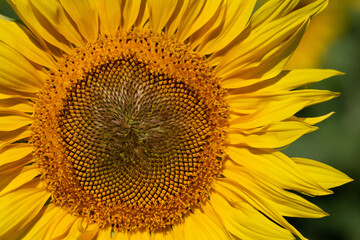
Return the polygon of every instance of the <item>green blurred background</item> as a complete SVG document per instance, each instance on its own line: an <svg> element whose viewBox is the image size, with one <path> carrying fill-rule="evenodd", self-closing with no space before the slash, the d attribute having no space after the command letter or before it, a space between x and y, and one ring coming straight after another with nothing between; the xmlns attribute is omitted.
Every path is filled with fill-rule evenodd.
<svg viewBox="0 0 360 240"><path fill-rule="evenodd" d="M326 89L342 93L340 97L329 102L317 105L309 108L300 113L309 116L315 116L333 111L337 113L319 125L319 130L304 136L285 150L288 155L306 157L314 159L330 165L349 175L355 181L334 189L335 194L323 197L311 198L309 199L331 215L322 219L294 219L290 220L307 238L317 240L360 240L360 186L359 182L360 170L360 49L360 0L349 1L345 0L330 0L330 5L324 12L315 18L312 23L316 25L313 29L310 22L309 34L304 37L305 43L309 46L313 40L313 49L315 53L319 43L326 47L309 61L315 67L336 69L346 73L346 75L332 78L317 84L311 84L308 88ZM289 63L296 68L296 60ZM304 53L312 50L305 49Z"/></svg>
<svg viewBox="0 0 360 240"><path fill-rule="evenodd" d="M330 165L346 173L355 181L333 190L336 194L322 197L308 198L331 215L322 219L288 219L306 237L313 240L360 240L360 185L358 180L360 175L360 120L360 0L330 0L329 7L321 14L313 19L303 40L287 68L303 68L311 67L336 69L346 73L346 75L332 78L325 81L307 86L309 88L326 89L341 93L340 97L329 102L310 107L302 111L298 115L311 116L318 116L333 111L337 113L318 125L320 129L304 136L283 151L290 156L305 157L317 160ZM0 14L16 19L17 17L4 0L0 0Z"/></svg>

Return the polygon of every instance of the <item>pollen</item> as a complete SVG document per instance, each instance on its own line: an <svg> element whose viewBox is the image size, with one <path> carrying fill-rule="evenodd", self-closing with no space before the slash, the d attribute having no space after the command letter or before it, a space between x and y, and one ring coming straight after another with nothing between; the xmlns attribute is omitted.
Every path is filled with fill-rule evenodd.
<svg viewBox="0 0 360 240"><path fill-rule="evenodd" d="M58 62L58 69L52 69L47 84L41 92L35 108L32 142L36 148L34 155L47 189L52 193L52 202L67 209L72 214L83 217L104 227L129 231L144 229L151 231L166 228L182 220L195 208L206 202L209 197L213 180L220 175L224 157L225 129L228 123L228 111L224 99L225 94L206 59L192 52L187 45L178 43L164 34L156 34L146 30L135 29L127 33L119 33L115 36L101 38L81 49L76 49Z"/></svg>

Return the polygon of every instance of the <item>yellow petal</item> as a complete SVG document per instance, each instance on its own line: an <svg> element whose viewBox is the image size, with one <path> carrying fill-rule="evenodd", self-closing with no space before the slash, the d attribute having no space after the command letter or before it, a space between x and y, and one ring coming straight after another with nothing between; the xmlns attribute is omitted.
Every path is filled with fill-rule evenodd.
<svg viewBox="0 0 360 240"><path fill-rule="evenodd" d="M301 169L312 179L318 183L322 187L327 189L339 186L349 182L353 180L345 174L330 166L320 162L308 159L300 158L292 158L292 159L298 166Z"/></svg>
<svg viewBox="0 0 360 240"><path fill-rule="evenodd" d="M17 141L28 138L32 133L32 132L29 127L30 126L25 126L18 129L11 131L0 131L0 149L1 149L6 146Z"/></svg>
<svg viewBox="0 0 360 240"><path fill-rule="evenodd" d="M257 32L251 34L234 49L233 49L226 55L216 68L216 74L224 79L224 80L236 77L243 79L255 79L253 78L268 79L274 77L280 73L303 36L308 23L308 16L306 15L301 18L286 18L271 23Z"/></svg>
<svg viewBox="0 0 360 240"><path fill-rule="evenodd" d="M312 125L316 124L326 119L335 113L333 112L329 112L331 113L322 116L316 117L300 118L298 118L294 116L289 119L289 120L293 120L300 121L307 124Z"/></svg>
<svg viewBox="0 0 360 240"><path fill-rule="evenodd" d="M251 26L254 28L259 27L259 25L268 23L284 16L294 9L299 2L299 0L286 0L282 1L276 0L268 0L254 13L252 18L251 21Z"/></svg>
<svg viewBox="0 0 360 240"><path fill-rule="evenodd" d="M247 133L238 129L236 124L230 126L229 130L228 128L227 140L230 144L235 145L249 146L257 148L278 148L282 147L291 143L300 137L305 134L316 130L317 128L309 125L302 122L296 121L284 121L280 122L273 123L266 127L260 129L255 132Z"/></svg>
<svg viewBox="0 0 360 240"><path fill-rule="evenodd" d="M251 15L256 2L252 0L248 1L229 0L225 4L225 14L223 23L219 27L208 33L208 35L204 37L197 51L203 54L210 54L219 51L225 47L228 47L231 42L237 37L238 37L245 27L248 22Z"/></svg>
<svg viewBox="0 0 360 240"><path fill-rule="evenodd" d="M78 221L78 230L80 233L78 240L90 240L94 238L97 234L99 230L99 225L98 225L95 223L92 224L87 221L86 219L81 219L81 217Z"/></svg>
<svg viewBox="0 0 360 240"><path fill-rule="evenodd" d="M276 91L291 90L310 83L318 82L331 77L344 74L336 70L326 69L294 69L296 70L283 71L270 82L273 84L269 84L265 87L260 90L263 91Z"/></svg>
<svg viewBox="0 0 360 240"><path fill-rule="evenodd" d="M268 0L254 13L251 20L251 24L252 28L256 28L262 25L280 18L289 14L289 12L294 11L299 5L300 0L285 0L281 1L277 0ZM316 0L314 1L302 1L302 5L305 5L296 11L301 12L307 12L312 18L318 14L326 8L329 0Z"/></svg>
<svg viewBox="0 0 360 240"><path fill-rule="evenodd" d="M276 122L281 121L288 118L296 113L305 107L310 102L303 101L299 101L293 98L288 98L281 101L264 103L264 106L260 108L255 112L244 116L230 115L231 117L230 125L234 125L236 124L238 128L246 129L266 126L272 123ZM248 109L250 108L247 106L244 107L236 105L234 101L228 106L231 106L230 110L237 112L241 112L243 108Z"/></svg>
<svg viewBox="0 0 360 240"><path fill-rule="evenodd" d="M30 166L26 166L19 172L17 172L17 174L0 192L0 197L1 197L29 182L35 178L36 176L40 175L40 172L38 168L34 167L34 165L28 165Z"/></svg>
<svg viewBox="0 0 360 240"><path fill-rule="evenodd" d="M113 239L117 239L115 238L111 238L112 232L112 228L106 228L108 229L103 229L99 230L98 234L96 235L96 239L100 240L104 239L102 240Z"/></svg>
<svg viewBox="0 0 360 240"><path fill-rule="evenodd" d="M314 195L325 195L333 192L326 189L311 179L306 177L306 174L292 160L282 153L274 151L274 152L258 149L241 148L229 146L226 150L227 155L237 164L243 166L253 172L253 174L268 179L268 181L284 189L290 189Z"/></svg>
<svg viewBox="0 0 360 240"><path fill-rule="evenodd" d="M176 37L180 42L184 41L207 23L221 6L222 2L215 0L206 1L202 0L194 1L190 2L180 21L177 32Z"/></svg>
<svg viewBox="0 0 360 240"><path fill-rule="evenodd" d="M278 91L264 92L260 91L252 93L246 93L240 94L240 92L234 92L228 95L225 99L231 104L233 103L239 105L240 100L241 98L241 102L245 102L244 104L254 104L258 105L264 102L280 101L284 99L297 98L297 101L307 100L310 105L305 105L308 106L330 100L335 97L339 96L339 93L332 92L327 90L303 89L304 90L284 91Z"/></svg>
<svg viewBox="0 0 360 240"><path fill-rule="evenodd" d="M215 240L220 239L229 239L230 235L223 224L222 220L219 216L217 212L215 212L209 202L208 202L199 209L194 209L194 214L189 216L189 218L193 218L195 223L197 224L189 227L191 227L196 231L201 231L203 235L203 239L211 239Z"/></svg>
<svg viewBox="0 0 360 240"><path fill-rule="evenodd" d="M134 0L132 1L122 0L120 5L121 5L122 20L121 25L121 29L126 32L127 31L134 25L137 21L142 22L141 20L144 16L144 14L146 6L146 1L144 0Z"/></svg>
<svg viewBox="0 0 360 240"><path fill-rule="evenodd" d="M248 240L259 239L277 240L284 239L293 239L292 234L287 230L283 228L271 221L258 211L244 201L238 202L237 207L232 206L224 199L223 195L229 191L223 192L224 188L219 186L215 188L216 192L211 195L211 204L216 212L218 213L222 220L224 225L229 232L233 235L237 237L236 239Z"/></svg>
<svg viewBox="0 0 360 240"><path fill-rule="evenodd" d="M225 228L222 221L223 221L214 210L210 202L208 202L200 207L202 208L196 208L192 210L192 213L186 216L182 225L177 227L182 229L184 234L180 239L178 233L174 234L174 238L177 239L204 240L231 239L229 234ZM176 226L174 226L174 232L175 230ZM171 238L165 238L168 239L173 239Z"/></svg>
<svg viewBox="0 0 360 240"><path fill-rule="evenodd" d="M206 42L209 35L220 28L221 28L224 23L226 18L225 16L226 12L225 7L225 3L224 3L220 5L218 9L208 21L201 27L190 36L188 40L185 40L188 42L191 49L196 49L196 51L200 54L205 55L208 53L204 52L200 52L199 50L199 46L202 42Z"/></svg>
<svg viewBox="0 0 360 240"><path fill-rule="evenodd" d="M178 0L177 3L176 7L175 7L173 15L171 16L166 26L165 27L165 32L169 34L170 35L172 35L176 33L177 29L181 23L182 22L180 22L184 13L187 9L189 2L189 0Z"/></svg>
<svg viewBox="0 0 360 240"><path fill-rule="evenodd" d="M25 114L21 112L8 110L2 111L0 109L0 131L11 131L22 127L28 125L30 125L33 121L30 115Z"/></svg>
<svg viewBox="0 0 360 240"><path fill-rule="evenodd" d="M150 240L151 238L149 231L145 231L147 230L143 231L135 231L129 234L128 233L127 239L142 240Z"/></svg>
<svg viewBox="0 0 360 240"><path fill-rule="evenodd" d="M336 93L324 90L298 90L296 91L260 93L248 94L231 95L226 98L231 112L242 114L248 114L239 116L235 114L231 115L230 124L238 124L238 127L243 129L260 127L289 118L302 109L308 106L329 100L339 95Z"/></svg>
<svg viewBox="0 0 360 240"><path fill-rule="evenodd" d="M115 231L113 234L111 239L114 240L128 239L128 235L127 231ZM98 240L100 240L102 239L98 237Z"/></svg>
<svg viewBox="0 0 360 240"><path fill-rule="evenodd" d="M227 75L225 78L231 78L231 76L236 76L240 78L247 79L256 79L254 78L263 79L269 79L274 77L278 75L283 69L289 60L299 43L303 36L308 25L309 21L305 21L293 35L292 35L279 46L275 47L263 56L262 55L261 60L257 60L256 59L257 63L243 66L243 68L236 71L234 70L232 74Z"/></svg>
<svg viewBox="0 0 360 240"><path fill-rule="evenodd" d="M65 216L70 214L65 210L52 204L48 204L50 205L45 206L41 214L41 215L36 223L30 230L23 239L25 240L42 239L53 239L52 236L54 231L57 227L59 223Z"/></svg>
<svg viewBox="0 0 360 240"><path fill-rule="evenodd" d="M160 231L156 231L151 233L150 239L153 240L166 240L183 239L187 239L185 238L184 227L184 222L178 222L170 227L170 226L165 229L164 228L164 232ZM118 236L117 240L128 239L122 236Z"/></svg>
<svg viewBox="0 0 360 240"><path fill-rule="evenodd" d="M288 222L273 206L268 204L268 202L264 199L260 198L256 196L256 192L252 192L251 189L241 188L241 191L232 185L225 182L219 181L217 184L216 192L221 193L226 198L233 207L241 209L243 202L247 203L257 210L261 212L266 216L283 227L287 229L293 233L297 235L302 239L304 239L302 235L290 224ZM238 199L242 199L242 201L238 201ZM262 233L263 235L263 230Z"/></svg>
<svg viewBox="0 0 360 240"><path fill-rule="evenodd" d="M259 201L264 201L268 205L272 206L280 215L292 217L313 218L319 218L329 215L315 205L295 194L282 189L282 188L274 185L265 178L258 176L252 176L251 171L247 171L244 167L237 166L233 166L230 168L225 169L223 173L225 177L220 179L222 185L230 189L240 197L242 193L238 191L249 191L248 194L252 194L254 198L259 198Z"/></svg>
<svg viewBox="0 0 360 240"><path fill-rule="evenodd" d="M1 220L0 237L1 239L5 239L10 236L14 232L23 230L33 220L43 207L45 203L50 197L50 193L42 188L25 188L8 194L0 198L0 222Z"/></svg>
<svg viewBox="0 0 360 240"><path fill-rule="evenodd" d="M10 95L14 97L17 97L25 99L32 100L36 101L38 98L37 92L26 92L19 90L8 88L4 88L0 87L0 94L3 95Z"/></svg>
<svg viewBox="0 0 360 240"><path fill-rule="evenodd" d="M0 111L6 109L24 112L31 113L34 111L33 107L33 103L26 99L19 96L16 96L5 94L0 93Z"/></svg>
<svg viewBox="0 0 360 240"><path fill-rule="evenodd" d="M261 8L256 11L252 16L248 24L250 26L243 31L243 32L235 41L230 44L231 47L218 52L210 56L210 63L214 66L218 65L225 55L237 47L237 45L243 41L251 32L255 32L260 25L261 27L276 19L278 19L284 16L294 8L300 0L285 0L281 1L277 0L270 0L266 2L268 3L262 5Z"/></svg>
<svg viewBox="0 0 360 240"><path fill-rule="evenodd" d="M320 11L324 8L324 1L317 1L315 2L288 14L280 18L261 25L261 27L255 29L251 27L251 32L242 34L244 35L239 40L239 44L234 47L224 55L215 70L217 71L217 75L221 77L228 77L233 75L245 67L256 67L256 64L261 63L261 59L265 57L270 52L275 53L277 48L281 51L290 51L285 49L282 50L278 47L281 45L290 37L294 35L301 35L302 30L301 29L310 17ZM294 36L295 44L298 39ZM277 54L270 54L274 58ZM249 66L245 66L250 63L252 64ZM271 10L276 11L276 8ZM212 56L213 58L217 56Z"/></svg>
<svg viewBox="0 0 360 240"><path fill-rule="evenodd" d="M71 22L66 13L59 2L56 0L38 1L40 0L31 0L31 2L35 8L39 11L54 28L70 42L78 46L83 46L84 42L81 36L75 26Z"/></svg>
<svg viewBox="0 0 360 240"><path fill-rule="evenodd" d="M164 27L167 23L174 11L177 5L177 1L159 0L150 0L148 1L149 13L149 17L150 25L151 29L155 31L156 32L161 32Z"/></svg>
<svg viewBox="0 0 360 240"><path fill-rule="evenodd" d="M39 12L34 10L32 5L30 1L26 0L10 0L9 3L17 14L26 25L37 38L44 44L44 40L54 46L66 52L71 52L71 43L68 41L59 33L54 28L48 21L42 21L38 19L44 19L44 16ZM51 52L52 49L49 48Z"/></svg>
<svg viewBox="0 0 360 240"><path fill-rule="evenodd" d="M0 86L3 88L8 88L26 92L38 92L41 87L43 86L44 76L41 71L37 71L30 63L27 59L13 49L3 43L0 42Z"/></svg>
<svg viewBox="0 0 360 240"><path fill-rule="evenodd" d="M56 240L71 239L71 240L75 239L79 239L80 234L81 234L78 229L78 225L77 222L80 219L70 214L66 214L57 225L53 232L51 240Z"/></svg>
<svg viewBox="0 0 360 240"><path fill-rule="evenodd" d="M94 1L87 1L81 0L77 1L67 0L60 0L60 2L73 21L76 25L83 37L88 41L92 41L97 39L99 31L98 26L98 11L96 5Z"/></svg>
<svg viewBox="0 0 360 240"><path fill-rule="evenodd" d="M121 16L120 4L120 0L106 0L102 1L96 1L97 7L99 11L100 25L100 29L103 34L107 34L110 35L115 33L120 26Z"/></svg>
<svg viewBox="0 0 360 240"><path fill-rule="evenodd" d="M30 60L36 63L46 67L51 68L55 66L54 61L51 56L51 55L47 53L43 47L39 44L33 35L29 30L19 23L15 22L11 22L0 18L0 40L17 51ZM21 41L18 40L21 39Z"/></svg>
<svg viewBox="0 0 360 240"><path fill-rule="evenodd" d="M32 152L34 151L34 147L32 145L23 143L17 143L15 144L9 145L5 147L0 150L0 172L2 172L1 170L5 165L10 164L14 162L16 162L28 156L32 156Z"/></svg>
<svg viewBox="0 0 360 240"><path fill-rule="evenodd" d="M0 191L8 185L12 180L17 177L19 173L23 170L22 167L20 167L18 168L9 170L2 172L0 172Z"/></svg>
<svg viewBox="0 0 360 240"><path fill-rule="evenodd" d="M299 87L309 83L318 82L324 79L337 75L342 75L343 73L334 70L316 69L296 69L294 70L285 70L283 71L275 77L264 81L257 79L248 79L244 80L240 79L229 79L223 82L222 85L232 89L240 87L242 89L231 90L231 92L235 92L234 91L243 93L256 92L271 92L278 91L291 90Z"/></svg>
<svg viewBox="0 0 360 240"><path fill-rule="evenodd" d="M200 226L192 214L185 219L183 226L184 224L184 239L195 240L205 240L207 239L207 235L205 229L203 229L201 225Z"/></svg>

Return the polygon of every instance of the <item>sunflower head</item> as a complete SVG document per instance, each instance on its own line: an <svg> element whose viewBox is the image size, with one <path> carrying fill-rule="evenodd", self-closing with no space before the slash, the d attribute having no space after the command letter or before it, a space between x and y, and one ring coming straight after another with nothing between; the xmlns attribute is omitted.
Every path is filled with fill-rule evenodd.
<svg viewBox="0 0 360 240"><path fill-rule="evenodd" d="M0 115L4 120L0 134L0 175L5 177L0 179L0 238L53 239L292 239L294 234L304 238L284 217L321 217L327 214L294 192L299 192L311 195L323 195L331 193L330 188L346 183L351 179L329 166L308 159L288 157L278 151L304 134L315 130L314 125L331 115L309 118L299 118L294 115L305 107L331 99L338 94L332 92L297 88L341 73L336 71L307 69L285 70L285 66L300 40L311 19L325 8L327 0L293 1L269 0L255 11L256 1L204 1L112 0L106 1L90 0L78 1L70 0L30 1L12 0L8 2L21 19L22 23L0 19Z"/></svg>
<svg viewBox="0 0 360 240"><path fill-rule="evenodd" d="M103 226L110 225L117 229L164 228L178 221L194 207L208 200L212 180L219 175L224 155L225 129L228 113L224 98L225 92L220 86L219 79L215 77L205 58L194 53L184 44L180 44L162 34L157 34L140 29L135 29L124 34L99 39L82 50L74 49L74 53L63 58L62 67L50 73L50 77L39 95L39 100L36 104L31 142L36 148L35 153L36 163L43 171L42 177L47 187L52 193L52 201L76 214L81 214Z"/></svg>

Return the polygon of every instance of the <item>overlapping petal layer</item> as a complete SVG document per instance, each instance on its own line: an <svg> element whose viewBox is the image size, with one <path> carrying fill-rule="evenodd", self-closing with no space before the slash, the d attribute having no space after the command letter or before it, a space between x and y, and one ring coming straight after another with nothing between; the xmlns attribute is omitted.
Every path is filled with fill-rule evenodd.
<svg viewBox="0 0 360 240"><path fill-rule="evenodd" d="M169 1L163 0L106 1L86 0L81 1L63 0L42 1L8 0L24 24L0 19L0 238L13 239L20 237L27 239L234 239L293 239L293 234L303 237L284 217L297 217L314 218L326 216L326 213L293 191L315 196L333 193L329 189L351 181L349 177L329 166L309 159L287 157L278 150L290 144L303 135L317 129L313 125L325 119L332 114L313 118L300 118L293 116L305 107L332 99L338 95L327 90L296 89L304 85L337 75L342 73L332 70L303 69L283 70L312 18L326 8L327 0L307 1L307 5L297 0L270 0L253 13L256 1L184 0ZM209 201L194 209L177 224L150 233L147 229L133 232L113 230L112 225L101 228L96 224L88 223L86 217L71 215L60 206L47 202L52 194L42 185L41 172L32 156L35 146L28 140L32 133L31 127L37 95L65 57L102 37L110 38L120 32L125 33L135 27L147 29L173 39L182 44L187 44L194 53L206 57L206 61L214 70L213 75L221 80L221 87L227 91L226 101L229 112L229 125L226 130L227 135L223 174L213 181Z"/></svg>

